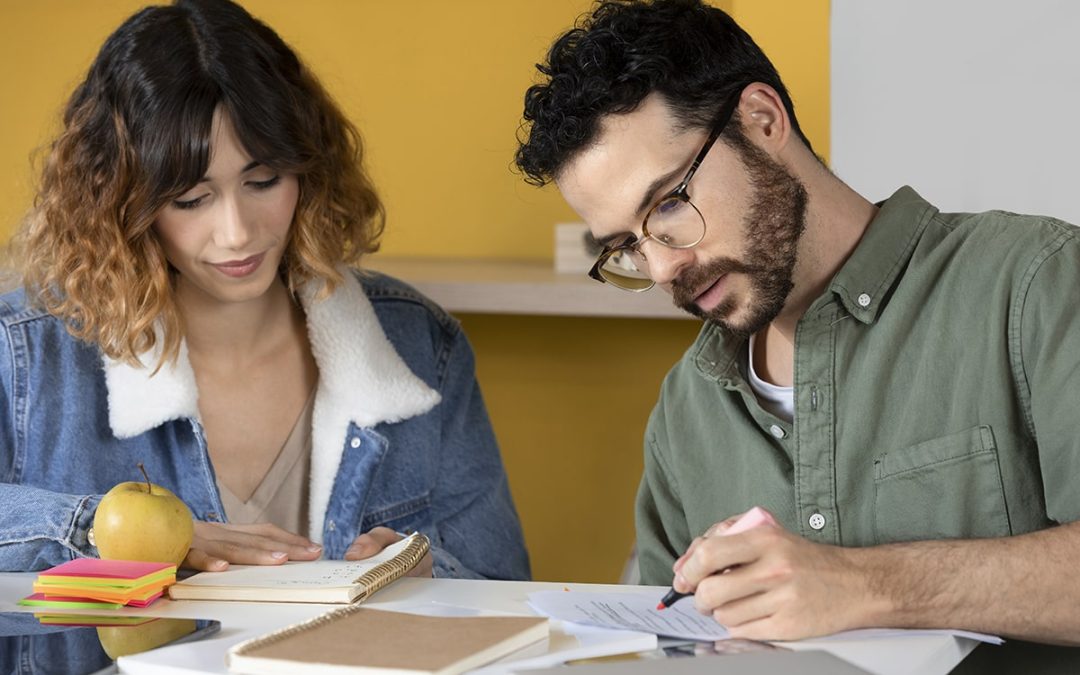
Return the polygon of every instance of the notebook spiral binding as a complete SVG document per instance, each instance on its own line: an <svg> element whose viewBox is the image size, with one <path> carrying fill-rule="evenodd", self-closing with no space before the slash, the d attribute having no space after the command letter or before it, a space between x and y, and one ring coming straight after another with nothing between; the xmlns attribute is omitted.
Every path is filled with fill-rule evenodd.
<svg viewBox="0 0 1080 675"><path fill-rule="evenodd" d="M357 578L354 582L363 585L364 591L356 600L362 601L378 590L405 574L419 563L430 550L430 541L425 535L417 533L413 541L408 544L397 556L381 563Z"/></svg>
<svg viewBox="0 0 1080 675"><path fill-rule="evenodd" d="M414 539L395 557L378 565L359 577L353 582L363 584L365 589L352 605L332 610L321 615L244 642L234 648L234 653L241 655L249 650L272 644L292 636L329 623L363 609L362 602L375 592L405 574L419 563L430 550L430 541L425 535L417 533Z"/></svg>

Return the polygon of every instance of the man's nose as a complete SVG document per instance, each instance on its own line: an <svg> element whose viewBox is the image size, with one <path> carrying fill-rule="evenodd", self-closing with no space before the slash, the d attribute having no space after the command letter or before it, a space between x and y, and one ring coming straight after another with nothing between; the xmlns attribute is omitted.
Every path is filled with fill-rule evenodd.
<svg viewBox="0 0 1080 675"><path fill-rule="evenodd" d="M677 278L682 271L693 263L694 253L692 249L687 248L683 249L668 247L650 239L643 243L639 248L646 261L648 273L652 280L659 285L665 285Z"/></svg>

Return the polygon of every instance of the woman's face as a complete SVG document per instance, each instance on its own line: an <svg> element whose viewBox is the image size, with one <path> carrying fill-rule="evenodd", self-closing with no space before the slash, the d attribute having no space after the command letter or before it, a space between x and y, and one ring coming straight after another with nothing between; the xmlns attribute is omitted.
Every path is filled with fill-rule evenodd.
<svg viewBox="0 0 1080 675"><path fill-rule="evenodd" d="M178 272L177 292L186 299L198 302L240 303L261 298L278 278L278 268L286 247L299 193L299 184L296 175L281 173L252 160L240 144L229 118L219 109L214 115L211 138L210 164L203 179L185 193L165 206L156 219L154 228L168 261Z"/></svg>

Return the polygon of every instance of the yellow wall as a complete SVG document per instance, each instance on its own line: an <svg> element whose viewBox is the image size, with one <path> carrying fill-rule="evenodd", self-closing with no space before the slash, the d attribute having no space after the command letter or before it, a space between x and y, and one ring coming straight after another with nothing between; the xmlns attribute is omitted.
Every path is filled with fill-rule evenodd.
<svg viewBox="0 0 1080 675"><path fill-rule="evenodd" d="M792 96L800 125L814 147L815 152L825 158L829 158L829 0L733 0L732 14L772 60Z"/></svg>
<svg viewBox="0 0 1080 675"><path fill-rule="evenodd" d="M274 27L311 65L365 134L372 172L388 206L389 220L383 251L394 256L551 258L552 224L576 219L554 190L527 187L511 169L523 94L551 39L591 5L584 0L413 0L406 12L399 3L376 0L247 0L246 7ZM476 348L478 373L504 455L538 579L615 581L633 539L632 502L641 469L641 436L661 378L698 331L693 321L587 319L469 315L460 317ZM104 37L126 16L145 3L141 0L38 0L0 5L0 223L1 239L30 205L32 177L27 158L54 130L59 108L86 69ZM828 151L828 0L733 0L714 3L733 12L776 62L794 96L800 121L820 154Z"/></svg>

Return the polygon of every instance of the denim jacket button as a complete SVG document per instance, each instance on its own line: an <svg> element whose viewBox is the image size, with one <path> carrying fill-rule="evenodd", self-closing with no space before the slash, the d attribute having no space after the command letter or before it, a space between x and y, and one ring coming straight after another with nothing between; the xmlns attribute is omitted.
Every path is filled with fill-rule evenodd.
<svg viewBox="0 0 1080 675"><path fill-rule="evenodd" d="M350 441L350 447L354 449L361 447L361 439L358 437L353 437Z"/></svg>
<svg viewBox="0 0 1080 675"><path fill-rule="evenodd" d="M336 526L334 521L330 520L327 524L327 529L332 532L336 530Z"/></svg>

